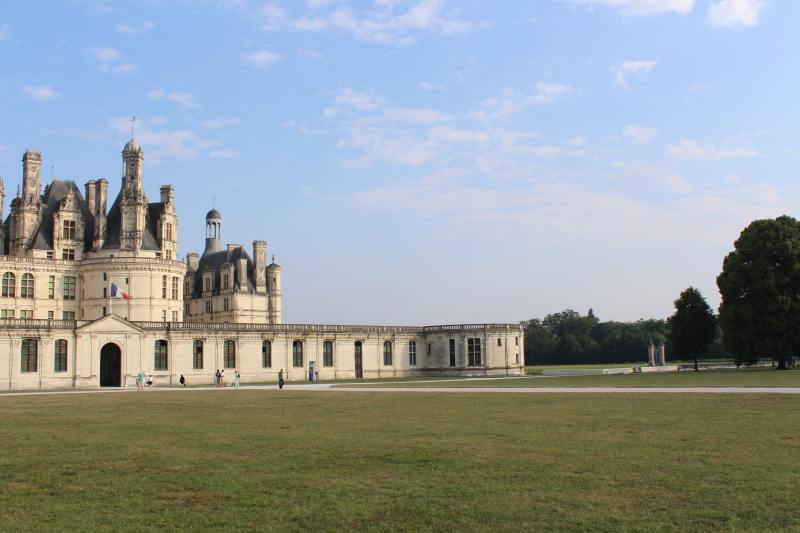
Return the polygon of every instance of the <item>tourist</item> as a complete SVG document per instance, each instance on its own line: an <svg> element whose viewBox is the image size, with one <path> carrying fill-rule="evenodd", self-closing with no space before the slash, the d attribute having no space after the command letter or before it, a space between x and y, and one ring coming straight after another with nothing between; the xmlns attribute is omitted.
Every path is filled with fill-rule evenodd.
<svg viewBox="0 0 800 533"><path fill-rule="evenodd" d="M278 379L279 390L280 389L282 389L284 385L283 370L282 368L279 372Z"/></svg>
<svg viewBox="0 0 800 533"><path fill-rule="evenodd" d="M237 369L235 372L235 377L234 384L236 389L238 389L240 385L240 374Z"/></svg>
<svg viewBox="0 0 800 533"><path fill-rule="evenodd" d="M214 383L215 387L219 387L220 379L220 373L219 369L217 369L214 376Z"/></svg>
<svg viewBox="0 0 800 533"><path fill-rule="evenodd" d="M146 383L148 387L151 387L153 385L154 381L153 377L152 375L148 375Z"/></svg>
<svg viewBox="0 0 800 533"><path fill-rule="evenodd" d="M185 378L183 374L181 374L180 377L179 381L182 386L184 387L186 386L186 382Z"/></svg>
<svg viewBox="0 0 800 533"><path fill-rule="evenodd" d="M220 371L219 382L219 386L220 388L224 388L224 369L221 369Z"/></svg>
<svg viewBox="0 0 800 533"><path fill-rule="evenodd" d="M140 371L137 376L136 383L137 387L137 391L142 391L144 388L145 376L144 372L140 369Z"/></svg>

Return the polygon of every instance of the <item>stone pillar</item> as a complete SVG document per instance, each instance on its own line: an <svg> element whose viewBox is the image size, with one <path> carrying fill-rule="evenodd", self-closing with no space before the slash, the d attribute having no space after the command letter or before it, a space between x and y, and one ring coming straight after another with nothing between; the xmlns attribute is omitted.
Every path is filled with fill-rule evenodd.
<svg viewBox="0 0 800 533"><path fill-rule="evenodd" d="M655 361L655 348L651 341L651 343L648 348L648 365L651 366L655 366L656 362Z"/></svg>
<svg viewBox="0 0 800 533"><path fill-rule="evenodd" d="M665 348L664 344L660 344L658 348L658 364L663 367L666 363L665 358Z"/></svg>

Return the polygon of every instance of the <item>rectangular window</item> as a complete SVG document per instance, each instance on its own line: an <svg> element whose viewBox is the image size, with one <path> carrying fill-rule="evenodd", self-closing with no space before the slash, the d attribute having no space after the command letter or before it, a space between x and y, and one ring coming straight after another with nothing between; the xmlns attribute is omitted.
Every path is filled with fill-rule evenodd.
<svg viewBox="0 0 800 533"><path fill-rule="evenodd" d="M102 310L102 316L107 316L107 307L103 307Z"/></svg>
<svg viewBox="0 0 800 533"><path fill-rule="evenodd" d="M303 342L295 340L293 343L293 367L299 368L303 368Z"/></svg>
<svg viewBox="0 0 800 533"><path fill-rule="evenodd" d="M449 339L449 365L452 367L456 366L456 348L455 339Z"/></svg>
<svg viewBox="0 0 800 533"><path fill-rule="evenodd" d="M33 317L33 310L20 310L20 318L23 319L32 319Z"/></svg>
<svg viewBox="0 0 800 533"><path fill-rule="evenodd" d="M55 276L50 275L48 281L48 298L50 299L54 299L55 297Z"/></svg>
<svg viewBox="0 0 800 533"><path fill-rule="evenodd" d="M107 298L107 287L104 287L103 290L103 298Z"/></svg>
<svg viewBox="0 0 800 533"><path fill-rule="evenodd" d="M166 340L156 340L154 346L154 370L168 370L168 344Z"/></svg>
<svg viewBox="0 0 800 533"><path fill-rule="evenodd" d="M53 251L47 251L46 254L46 258L48 259L52 259L54 258L54 254Z"/></svg>
<svg viewBox="0 0 800 533"><path fill-rule="evenodd" d="M173 276L172 281L172 299L178 299L179 278Z"/></svg>
<svg viewBox="0 0 800 533"><path fill-rule="evenodd" d="M203 369L203 340L195 340L193 344L193 369L198 370Z"/></svg>
<svg viewBox="0 0 800 533"><path fill-rule="evenodd" d="M500 347L502 346L502 338L498 338L497 341L497 346Z"/></svg>
<svg viewBox="0 0 800 533"><path fill-rule="evenodd" d="M32 274L27 273L22 275L21 282L21 289L20 294L21 298L34 298L34 278Z"/></svg>
<svg viewBox="0 0 800 533"><path fill-rule="evenodd" d="M178 312L174 310L173 309L171 316L172 316L172 320L173 322L177 322L178 320Z"/></svg>
<svg viewBox="0 0 800 533"><path fill-rule="evenodd" d="M223 274L223 278L222 287L223 290L227 290L229 287L229 274L225 273L227 274Z"/></svg>
<svg viewBox="0 0 800 533"><path fill-rule="evenodd" d="M428 342L430 343L427 343L427 355L430 356L431 354L432 347L432 343Z"/></svg>
<svg viewBox="0 0 800 533"><path fill-rule="evenodd" d="M173 240L173 227L171 223L167 223L166 226L166 240L171 241Z"/></svg>
<svg viewBox="0 0 800 533"><path fill-rule="evenodd" d="M107 281L107 273L104 272L103 275L103 281Z"/></svg>
<svg viewBox="0 0 800 533"><path fill-rule="evenodd" d="M333 341L324 341L323 346L323 367L333 367Z"/></svg>
<svg viewBox="0 0 800 533"><path fill-rule="evenodd" d="M207 314L211 314L212 312L212 303L210 299L205 301L205 313Z"/></svg>
<svg viewBox="0 0 800 533"><path fill-rule="evenodd" d="M271 341L266 340L262 342L262 368L272 368Z"/></svg>
<svg viewBox="0 0 800 533"><path fill-rule="evenodd" d="M414 341L410 341L409 344L409 365L412 366L416 366L417 364L416 347L416 342Z"/></svg>
<svg viewBox="0 0 800 533"><path fill-rule="evenodd" d="M12 272L7 272L3 274L2 281L2 293L0 293L3 297L16 297L16 277Z"/></svg>
<svg viewBox="0 0 800 533"><path fill-rule="evenodd" d="M167 276L162 276L162 298L165 299L167 298Z"/></svg>
<svg viewBox="0 0 800 533"><path fill-rule="evenodd" d="M4 309L0 310L0 318L6 318L11 319L15 318L15 310L13 309Z"/></svg>
<svg viewBox="0 0 800 533"><path fill-rule="evenodd" d="M21 346L21 372L26 373L37 372L38 366L38 341L35 339L23 339Z"/></svg>
<svg viewBox="0 0 800 533"><path fill-rule="evenodd" d="M482 364L481 343L481 338L467 338L468 366L479 366Z"/></svg>
<svg viewBox="0 0 800 533"><path fill-rule="evenodd" d="M185 316L189 316L190 314L190 305L188 302L184 304L184 314Z"/></svg>
<svg viewBox="0 0 800 533"><path fill-rule="evenodd" d="M48 311L48 320L50 320L54 319L54 311Z"/></svg>
<svg viewBox="0 0 800 533"><path fill-rule="evenodd" d="M69 220L65 220L63 223L63 228L62 237L65 239L75 240L76 236L76 221Z"/></svg>
<svg viewBox="0 0 800 533"><path fill-rule="evenodd" d="M74 260L75 258L75 250L73 249L68 249L66 248L62 250L62 260Z"/></svg>
<svg viewBox="0 0 800 533"><path fill-rule="evenodd" d="M229 300L228 298L224 298L223 303L223 309L224 311L228 311L229 309Z"/></svg>
<svg viewBox="0 0 800 533"><path fill-rule="evenodd" d="M75 311L63 311L62 314L62 319L65 320L75 320ZM103 308L104 310L104 317L105 315L105 308Z"/></svg>
<svg viewBox="0 0 800 533"><path fill-rule="evenodd" d="M211 289L211 281L210 277L205 277L203 281L204 283L204 292L209 292Z"/></svg>
<svg viewBox="0 0 800 533"><path fill-rule="evenodd" d="M77 278L73 276L65 276L63 280L63 294L64 300L76 300L76 292Z"/></svg>
<svg viewBox="0 0 800 533"><path fill-rule="evenodd" d="M383 364L388 366L392 365L392 345L391 341L385 341L384 343L383 360Z"/></svg>
<svg viewBox="0 0 800 533"><path fill-rule="evenodd" d="M55 341L54 372L67 372L67 341L62 339Z"/></svg>
<svg viewBox="0 0 800 533"><path fill-rule="evenodd" d="M519 336L515 337L515 346L519 346L519 337L517 337Z"/></svg>
<svg viewBox="0 0 800 533"><path fill-rule="evenodd" d="M224 368L236 368L236 346L235 341L231 340L225 340L224 343Z"/></svg>
<svg viewBox="0 0 800 533"><path fill-rule="evenodd" d="M162 310L162 322L166 322L167 320L167 312L166 310Z"/></svg>

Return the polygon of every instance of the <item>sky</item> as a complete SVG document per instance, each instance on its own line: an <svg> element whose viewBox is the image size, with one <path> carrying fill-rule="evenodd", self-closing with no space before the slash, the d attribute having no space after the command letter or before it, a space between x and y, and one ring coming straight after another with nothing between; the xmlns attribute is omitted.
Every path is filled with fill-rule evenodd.
<svg viewBox="0 0 800 533"><path fill-rule="evenodd" d="M108 178L112 197L119 192L122 147L131 135L132 116L145 155L144 181L150 201L157 201L162 183L176 188L181 255L203 249L205 213L214 205L223 215L222 240L251 247L252 240L265 239L282 268L285 323L433 324L521 321L570 308L610 321L668 317L680 292L690 285L699 288L714 308L720 303L715 280L740 231L752 220L799 213L797 178L800 109L797 105L800 3L789 0L314 0L28 1L0 5L0 171L6 191L5 213L21 179L21 155L27 146L43 152L43 177L75 180L81 188L88 179Z"/></svg>

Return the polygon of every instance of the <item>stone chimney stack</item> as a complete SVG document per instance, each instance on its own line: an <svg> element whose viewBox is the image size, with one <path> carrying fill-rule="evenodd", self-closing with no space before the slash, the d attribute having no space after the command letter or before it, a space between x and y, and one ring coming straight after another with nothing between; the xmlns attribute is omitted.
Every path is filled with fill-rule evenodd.
<svg viewBox="0 0 800 533"><path fill-rule="evenodd" d="M107 236L106 218L107 206L107 200L108 182L104 177L95 182L94 187L94 225L93 250L97 251L101 249Z"/></svg>
<svg viewBox="0 0 800 533"><path fill-rule="evenodd" d="M89 180L85 185L85 198L89 209L92 215L96 218L96 182L93 180Z"/></svg>
<svg viewBox="0 0 800 533"><path fill-rule="evenodd" d="M255 291L258 293L265 293L267 289L266 272L266 266L267 242L262 240L257 240L253 242L253 251L255 286Z"/></svg>
<svg viewBox="0 0 800 533"><path fill-rule="evenodd" d="M188 253L186 256L186 262L188 267L191 272L196 272L199 268L199 258L200 260L199 254L195 253Z"/></svg>
<svg viewBox="0 0 800 533"><path fill-rule="evenodd" d="M174 203L174 189L172 185L167 184L160 187L161 199L161 203L165 205L170 203Z"/></svg>
<svg viewBox="0 0 800 533"><path fill-rule="evenodd" d="M237 270L238 281L240 288L241 292L246 292L248 288L248 275L247 268L248 266L246 257L240 257L238 261Z"/></svg>

